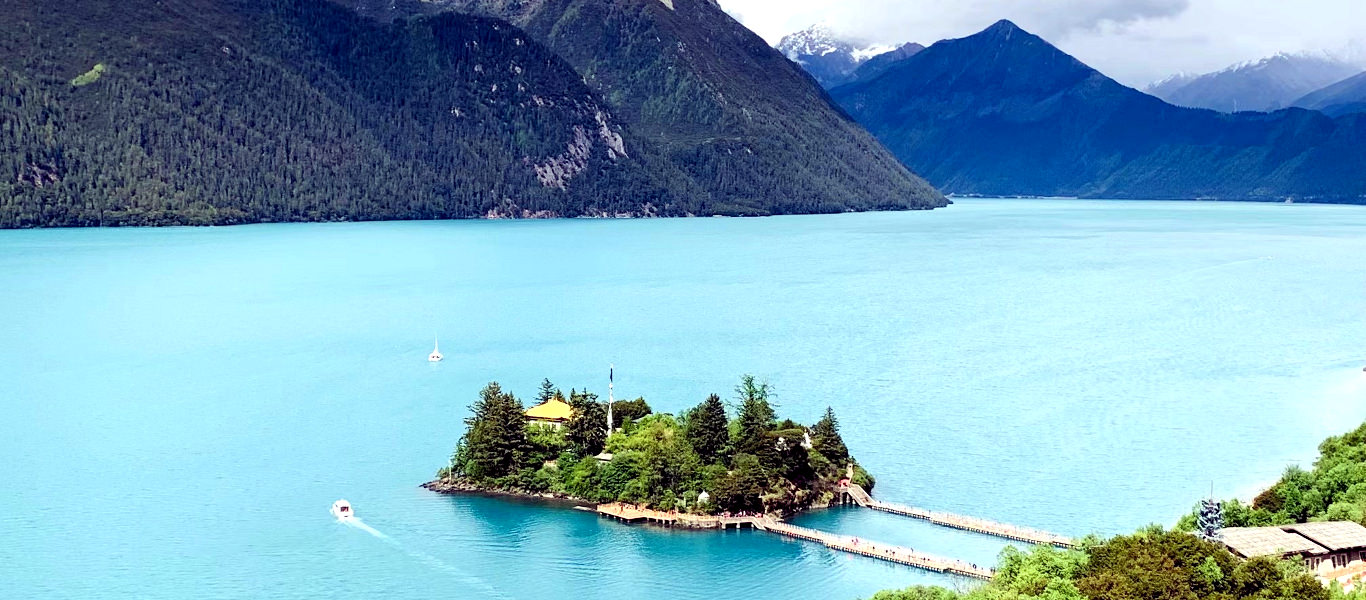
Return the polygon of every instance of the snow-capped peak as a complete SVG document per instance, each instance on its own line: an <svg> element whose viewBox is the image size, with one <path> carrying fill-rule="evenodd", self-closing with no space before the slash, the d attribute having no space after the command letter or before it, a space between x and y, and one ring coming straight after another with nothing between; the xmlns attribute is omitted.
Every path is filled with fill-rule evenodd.
<svg viewBox="0 0 1366 600"><path fill-rule="evenodd" d="M856 51L851 44L838 40L828 26L821 24L817 24L806 29L783 37L776 48L790 59L795 60L801 56L823 56L837 52L846 52L851 54Z"/></svg>
<svg viewBox="0 0 1366 600"><path fill-rule="evenodd" d="M852 54L855 61L861 63L875 57L898 49L898 45L884 44L855 49Z"/></svg>

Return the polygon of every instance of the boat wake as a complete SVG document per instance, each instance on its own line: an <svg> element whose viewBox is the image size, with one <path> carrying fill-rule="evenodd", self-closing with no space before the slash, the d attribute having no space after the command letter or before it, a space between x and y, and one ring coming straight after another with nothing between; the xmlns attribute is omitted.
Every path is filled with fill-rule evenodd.
<svg viewBox="0 0 1366 600"><path fill-rule="evenodd" d="M502 599L511 597L503 593L481 578L474 576L427 553L406 547L384 533L365 523L359 517L353 517L337 520L351 527L367 532L376 538L381 539L410 557L431 567L453 576L467 586L481 590L483 596Z"/></svg>
<svg viewBox="0 0 1366 600"><path fill-rule="evenodd" d="M365 523L358 517L351 517L344 519L339 519L339 521L347 525L367 532L377 538L382 539L389 540L388 536Z"/></svg>

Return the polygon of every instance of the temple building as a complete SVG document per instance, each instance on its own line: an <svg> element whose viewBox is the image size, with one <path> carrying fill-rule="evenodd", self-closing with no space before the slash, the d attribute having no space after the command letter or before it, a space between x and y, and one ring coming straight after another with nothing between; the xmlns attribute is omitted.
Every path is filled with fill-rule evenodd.
<svg viewBox="0 0 1366 600"><path fill-rule="evenodd" d="M558 429L568 421L573 412L571 406L557 396L526 410L525 414L529 423L549 426Z"/></svg>
<svg viewBox="0 0 1366 600"><path fill-rule="evenodd" d="M1243 558L1269 556L1300 559L1324 584L1337 580L1348 592L1358 585L1366 571L1366 527L1352 521L1336 521L1295 524L1272 527L1238 528L1225 528L1220 531L1222 541L1232 553Z"/></svg>

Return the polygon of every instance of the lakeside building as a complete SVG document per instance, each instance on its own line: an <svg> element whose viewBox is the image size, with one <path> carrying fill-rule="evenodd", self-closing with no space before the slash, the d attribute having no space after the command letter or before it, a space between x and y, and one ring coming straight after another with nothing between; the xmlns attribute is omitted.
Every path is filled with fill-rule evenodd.
<svg viewBox="0 0 1366 600"><path fill-rule="evenodd" d="M573 412L571 406L558 397L554 397L544 402L528 409L524 413L530 423L539 424L559 429L569 420Z"/></svg>
<svg viewBox="0 0 1366 600"><path fill-rule="evenodd" d="M1366 572L1366 528L1359 523L1346 521L1295 524L1271 527L1223 528L1220 532L1222 541L1231 552L1244 559L1260 556L1272 556L1282 558L1299 558L1325 584L1336 581L1348 592L1359 585Z"/></svg>

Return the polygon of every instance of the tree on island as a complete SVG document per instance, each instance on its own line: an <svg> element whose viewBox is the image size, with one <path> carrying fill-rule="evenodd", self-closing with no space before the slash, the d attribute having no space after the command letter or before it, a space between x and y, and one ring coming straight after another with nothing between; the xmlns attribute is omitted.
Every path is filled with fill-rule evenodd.
<svg viewBox="0 0 1366 600"><path fill-rule="evenodd" d="M761 497L769 487L770 483L767 473L756 456L748 454L737 454L733 459L734 466L730 473L719 482L713 495L719 505L734 511L761 511L765 508Z"/></svg>
<svg viewBox="0 0 1366 600"><path fill-rule="evenodd" d="M537 397L537 404L543 404L558 396L562 398L562 394L548 378L545 378L541 384Z"/></svg>
<svg viewBox="0 0 1366 600"><path fill-rule="evenodd" d="M735 389L739 403L738 427L734 446L737 453L745 453L761 457L771 452L772 444L768 434L773 430L776 423L776 415L769 401L772 390L768 383L759 383L753 375L746 374L742 377L741 382Z"/></svg>
<svg viewBox="0 0 1366 600"><path fill-rule="evenodd" d="M639 397L633 400L619 400L612 403L613 425L614 430L623 427L628 423L639 420L649 415L653 412L650 406L646 402L643 397Z"/></svg>
<svg viewBox="0 0 1366 600"><path fill-rule="evenodd" d="M795 511L831 499L851 460L841 443L825 445L840 448L844 456L837 461L804 444L807 428L791 419L778 420L770 403L771 388L746 375L737 388L738 414L734 422L727 422L727 408L714 393L680 419L667 414L650 414L638 418L624 410L632 424L609 436L606 432L606 407L593 393L570 390L570 415L562 428L546 427L527 421L521 401L491 382L475 401L450 466L438 472L438 479L461 489L500 489L517 493L564 494L588 501L641 503L662 510L678 508L697 512L738 511ZM563 398L562 393L548 381L541 383L538 399ZM824 439L837 440L838 424L830 416L817 430L829 432ZM855 480L872 487L871 477L855 466ZM642 412L649 410L642 398L625 404ZM696 500L704 490L712 500L700 503Z"/></svg>
<svg viewBox="0 0 1366 600"><path fill-rule="evenodd" d="M607 437L605 429L606 411L602 403L597 402L597 396L591 393L571 390L569 405L573 410L565 428L565 435L568 442L579 456L594 456L602 452Z"/></svg>
<svg viewBox="0 0 1366 600"><path fill-rule="evenodd" d="M823 417L812 427L810 432L814 449L831 461L839 465L848 460L849 452L839 432L839 424L831 407L827 407Z"/></svg>
<svg viewBox="0 0 1366 600"><path fill-rule="evenodd" d="M457 449L454 458L453 471L476 480L495 479L513 474L521 465L529 449L526 431L526 420L521 402L510 393L503 392L498 383L492 382L481 391L479 399L470 406L471 416L464 421L468 428Z"/></svg>
<svg viewBox="0 0 1366 600"><path fill-rule="evenodd" d="M726 462L726 449L730 441L728 423L724 405L719 396L712 393L709 397L688 413L685 435L694 450L704 464L713 464Z"/></svg>

